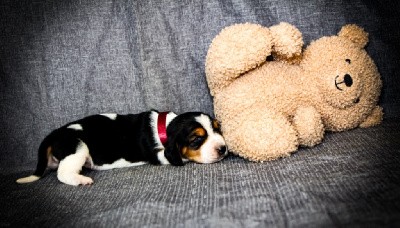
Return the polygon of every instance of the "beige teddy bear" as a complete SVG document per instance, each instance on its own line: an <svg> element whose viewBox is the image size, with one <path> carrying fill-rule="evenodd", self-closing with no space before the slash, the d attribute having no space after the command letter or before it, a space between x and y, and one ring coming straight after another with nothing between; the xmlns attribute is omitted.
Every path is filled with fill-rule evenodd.
<svg viewBox="0 0 400 228"><path fill-rule="evenodd" d="M214 99L214 107L216 116L221 122L225 138L232 152L253 161L265 161L288 156L300 146L312 147L322 141L325 131L343 131L358 127L369 127L381 123L383 114L382 108L377 105L382 83L376 66L364 48L368 41L368 34L361 28L355 25L344 25L337 36L323 37L313 42L303 51L302 35L298 29L286 22L268 28L255 24L246 23L233 25L224 29L214 39L208 50L206 61L206 76L210 91Z"/></svg>

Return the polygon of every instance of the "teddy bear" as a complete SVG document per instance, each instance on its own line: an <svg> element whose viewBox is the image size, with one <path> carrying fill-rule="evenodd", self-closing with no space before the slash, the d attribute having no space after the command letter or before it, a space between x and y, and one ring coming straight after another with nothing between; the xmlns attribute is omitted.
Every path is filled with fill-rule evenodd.
<svg viewBox="0 0 400 228"><path fill-rule="evenodd" d="M215 116L220 121L223 133L231 152L248 160L261 162L288 156L300 147L313 147L323 140L325 132L338 132L360 127L364 128L378 125L383 120L383 109L377 105L382 85L378 70L374 62L364 49L368 41L368 33L362 28L353 24L343 26L337 35L322 37L312 42L305 48L301 32L294 26L288 23L282 23L269 27L251 23L235 24L224 28L212 41L207 53L205 66L207 83L213 99Z"/></svg>

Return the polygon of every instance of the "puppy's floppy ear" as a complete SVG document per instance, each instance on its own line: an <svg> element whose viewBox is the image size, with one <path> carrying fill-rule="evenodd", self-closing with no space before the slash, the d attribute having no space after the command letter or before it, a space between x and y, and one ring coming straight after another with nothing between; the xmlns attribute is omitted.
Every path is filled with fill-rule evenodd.
<svg viewBox="0 0 400 228"><path fill-rule="evenodd" d="M178 143L175 138L169 139L168 138L167 144L165 147L164 155L170 163L171 165L178 166L183 166L184 164L182 159L180 150L181 150Z"/></svg>

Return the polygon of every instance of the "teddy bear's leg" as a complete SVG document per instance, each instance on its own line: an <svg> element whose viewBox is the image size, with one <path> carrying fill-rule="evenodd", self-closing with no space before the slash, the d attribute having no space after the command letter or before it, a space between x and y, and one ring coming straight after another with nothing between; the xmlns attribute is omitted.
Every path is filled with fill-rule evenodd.
<svg viewBox="0 0 400 228"><path fill-rule="evenodd" d="M206 75L211 94L215 96L216 92L229 85L232 81L246 72L257 67L266 61L267 56L271 55L272 46L273 46L271 34L269 29L257 24L246 23L244 24L237 24L226 27L213 40L208 50L207 54L205 67Z"/></svg>
<svg viewBox="0 0 400 228"><path fill-rule="evenodd" d="M324 134L324 128L321 116L314 107L299 107L296 111L292 121L294 126L297 131L300 145L310 147L314 146L322 141Z"/></svg>
<svg viewBox="0 0 400 228"><path fill-rule="evenodd" d="M232 118L226 117L226 119L222 119L222 124L224 136L231 151L240 156L253 161L266 161L288 156L298 148L298 144L296 132L287 119L281 115L271 111L260 109L248 109L236 115Z"/></svg>

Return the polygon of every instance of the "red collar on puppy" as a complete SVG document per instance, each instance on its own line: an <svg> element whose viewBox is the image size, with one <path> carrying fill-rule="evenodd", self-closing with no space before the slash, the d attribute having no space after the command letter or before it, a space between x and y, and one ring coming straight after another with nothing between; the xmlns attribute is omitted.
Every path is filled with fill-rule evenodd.
<svg viewBox="0 0 400 228"><path fill-rule="evenodd" d="M160 112L158 116L157 125L158 131L158 135L161 142L164 146L167 141L166 121L168 112Z"/></svg>

